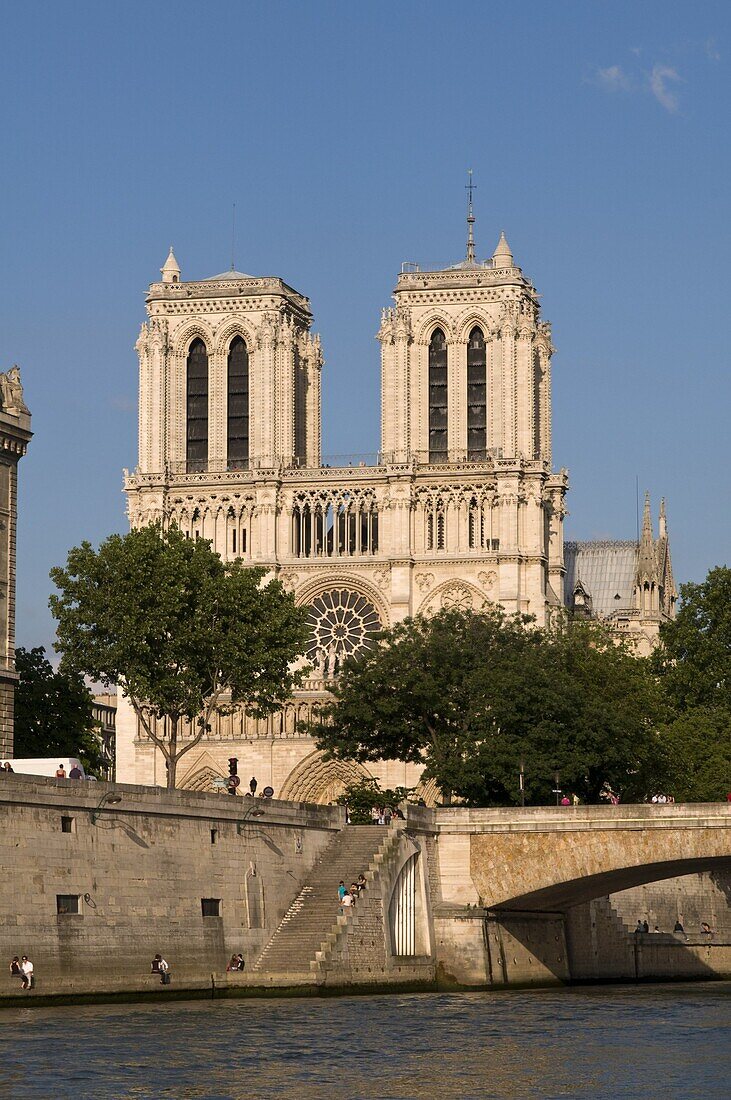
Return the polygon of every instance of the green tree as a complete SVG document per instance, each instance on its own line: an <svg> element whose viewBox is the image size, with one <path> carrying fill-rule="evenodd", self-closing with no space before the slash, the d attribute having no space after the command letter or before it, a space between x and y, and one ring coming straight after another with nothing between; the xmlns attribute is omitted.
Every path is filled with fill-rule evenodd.
<svg viewBox="0 0 731 1100"><path fill-rule="evenodd" d="M669 764L668 788L677 800L710 801L724 798L731 787L731 569L724 566L711 569L702 583L689 583L681 586L681 602L676 618L661 625L660 644L652 657L653 665L669 701L676 711L676 720L666 726L663 733Z"/></svg>
<svg viewBox="0 0 731 1100"><path fill-rule="evenodd" d="M677 801L700 802L724 801L731 787L731 715L722 708L695 707L680 715L661 731L664 744L664 752L668 762L666 783L663 789L674 796Z"/></svg>
<svg viewBox="0 0 731 1100"><path fill-rule="evenodd" d="M657 725L668 713L647 661L635 656L599 623L558 621L549 631L531 631L531 641L518 660L498 661L495 668L486 660L475 679L475 697L483 702L477 720L481 750L480 768L492 777L494 800L517 802L516 777L523 760L528 801L549 802L558 772L560 789L592 804L608 789L624 800L641 800L652 792L665 774L667 763Z"/></svg>
<svg viewBox="0 0 731 1100"><path fill-rule="evenodd" d="M355 824L372 824L372 819L371 811L374 806L395 808L408 797L411 792L409 788L402 787L381 789L379 782L376 778L363 778L360 782L349 785L345 790L335 801L340 805L347 805L350 823Z"/></svg>
<svg viewBox="0 0 731 1100"><path fill-rule="evenodd" d="M14 749L16 758L77 757L82 761L85 771L98 774L109 764L103 752L93 716L93 698L80 675L62 671L55 671L46 656L44 647L36 647L29 650L19 647L16 651L16 670L19 677L15 692Z"/></svg>
<svg viewBox="0 0 731 1100"><path fill-rule="evenodd" d="M306 609L298 608L276 579L265 582L265 569L246 569L241 562L224 563L205 540L189 540L175 527L165 531L153 525L109 537L97 550L86 542L70 551L65 568L54 568L50 574L61 594L51 596L50 605L58 624L56 648L63 654L61 667L109 685L116 683L130 701L144 730L166 759L169 788L175 787L178 762L204 737L213 715L241 705L258 717L270 713L284 702L301 676L291 664L303 651L306 640Z"/></svg>
<svg viewBox="0 0 731 1100"><path fill-rule="evenodd" d="M688 583L681 586L681 602L676 618L661 625L660 643L653 657L653 664L671 701L679 711L686 711L694 707L713 708L719 707L731 714L731 569L724 566L711 569L703 583Z"/></svg>
<svg viewBox="0 0 731 1100"><path fill-rule="evenodd" d="M380 637L378 644L358 660L347 662L334 689L334 701L324 708L315 730L319 746L332 756L359 760L400 759L424 765L424 779L435 778L447 800L454 794L472 804L517 803L520 760L525 761L527 800L549 802L556 770L563 788L595 802L606 785L622 797L643 797L655 786L664 762L655 723L664 715L659 692L645 662L635 659L595 624L560 625L552 631L537 631L525 617L508 616L498 608L476 613L450 609L429 618L408 619Z"/></svg>

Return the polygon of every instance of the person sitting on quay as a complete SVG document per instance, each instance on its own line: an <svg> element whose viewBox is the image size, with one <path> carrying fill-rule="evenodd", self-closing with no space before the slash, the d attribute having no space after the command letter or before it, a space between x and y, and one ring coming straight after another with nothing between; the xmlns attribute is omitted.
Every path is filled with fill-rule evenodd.
<svg viewBox="0 0 731 1100"><path fill-rule="evenodd" d="M704 920L701 924L701 934L706 935L714 935L714 929Z"/></svg>
<svg viewBox="0 0 731 1100"><path fill-rule="evenodd" d="M160 974L161 984L170 984L169 965L160 953L157 953L152 960L151 968L151 972Z"/></svg>
<svg viewBox="0 0 731 1100"><path fill-rule="evenodd" d="M16 954L12 959L9 965L10 976L22 978L23 974L19 958Z"/></svg>
<svg viewBox="0 0 731 1100"><path fill-rule="evenodd" d="M362 872L358 877L357 882L357 886L359 894L366 889L366 880L365 876Z"/></svg>
<svg viewBox="0 0 731 1100"><path fill-rule="evenodd" d="M32 962L28 957L24 955L21 962L21 968L23 976L21 988L26 990L34 987L34 966Z"/></svg>
<svg viewBox="0 0 731 1100"><path fill-rule="evenodd" d="M243 956L240 952L231 956L231 960L227 966L227 972L239 972L244 970L245 964Z"/></svg>

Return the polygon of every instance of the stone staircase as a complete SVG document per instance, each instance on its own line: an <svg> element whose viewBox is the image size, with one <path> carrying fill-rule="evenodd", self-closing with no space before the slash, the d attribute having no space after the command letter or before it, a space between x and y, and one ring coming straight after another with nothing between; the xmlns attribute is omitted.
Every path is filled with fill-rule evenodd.
<svg viewBox="0 0 731 1100"><path fill-rule="evenodd" d="M348 825L336 835L313 868L307 880L285 914L276 931L252 969L263 974L312 974L320 971L323 955L329 955L332 945L354 916L354 908L340 913L337 890L341 879L348 888L361 872L365 875L369 889L382 858L382 853L400 832L400 826Z"/></svg>

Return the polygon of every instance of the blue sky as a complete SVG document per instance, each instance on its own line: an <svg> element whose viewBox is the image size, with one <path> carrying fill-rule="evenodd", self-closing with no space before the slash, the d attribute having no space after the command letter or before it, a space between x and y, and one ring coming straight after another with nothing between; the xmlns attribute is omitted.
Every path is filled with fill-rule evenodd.
<svg viewBox="0 0 731 1100"><path fill-rule="evenodd" d="M2 158L0 221L0 368L20 363L36 435L20 468L18 644L51 644L48 571L79 541L126 529L120 473L136 456L136 341L147 284L155 278L172 241L185 278L204 278L230 266L231 204L237 203L237 268L253 274L279 275L309 296L324 346L324 450L329 453L378 449L379 361L375 332L403 260L446 265L464 255L465 170L475 170L478 255L491 255L501 229L538 289L554 332L554 462L570 470L568 537L635 537L635 481L667 500L676 577L700 581L710 566L727 562L731 524L726 457L730 400L727 324L730 241L728 116L731 7L720 3L621 2L265 3L5 3L4 54L0 75Z"/></svg>

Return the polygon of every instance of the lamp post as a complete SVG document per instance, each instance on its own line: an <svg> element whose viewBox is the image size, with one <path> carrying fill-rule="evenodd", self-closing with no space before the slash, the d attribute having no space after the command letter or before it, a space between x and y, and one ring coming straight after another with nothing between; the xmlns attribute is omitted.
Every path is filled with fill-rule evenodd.
<svg viewBox="0 0 731 1100"><path fill-rule="evenodd" d="M556 795L556 805L559 806L560 804L560 797L562 793L559 785L560 783L560 774L558 770L555 773L555 785L553 793Z"/></svg>
<svg viewBox="0 0 731 1100"><path fill-rule="evenodd" d="M116 794L112 792L105 792L95 808L91 813L91 821L92 825L96 824L102 810L108 806L120 803L122 799L121 795Z"/></svg>
<svg viewBox="0 0 731 1100"><path fill-rule="evenodd" d="M520 804L523 809L525 806L525 789L524 782L525 772L524 759L521 757L520 761L519 778Z"/></svg>

